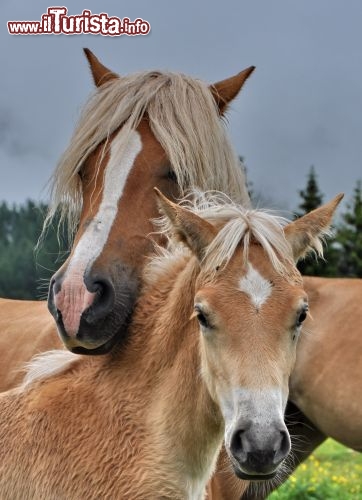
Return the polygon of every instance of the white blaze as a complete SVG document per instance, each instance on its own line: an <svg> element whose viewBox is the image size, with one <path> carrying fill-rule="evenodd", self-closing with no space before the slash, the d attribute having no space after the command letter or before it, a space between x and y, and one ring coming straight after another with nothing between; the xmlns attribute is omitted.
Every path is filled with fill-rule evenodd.
<svg viewBox="0 0 362 500"><path fill-rule="evenodd" d="M256 309L260 309L260 308L266 301L272 292L272 286L270 282L261 276L261 275L249 262L248 266L248 270L245 276L240 280L239 285L240 290L248 295Z"/></svg>
<svg viewBox="0 0 362 500"><path fill-rule="evenodd" d="M128 143L124 145L121 132L115 137L111 144L110 151L110 158L107 166L105 172L102 200L97 213L81 237L70 261L66 272L66 276L75 271L83 276L86 268L91 266L101 253L107 241L112 226L118 211L118 202L122 195L127 178L137 156L142 149L142 145L139 133L133 130L130 134Z"/></svg>
<svg viewBox="0 0 362 500"><path fill-rule="evenodd" d="M143 148L139 132L131 131L126 145L121 131L113 140L110 147L110 158L105 170L102 198L97 213L84 232L80 239L68 264L60 290L54 297L55 306L61 311L64 327L70 337L77 334L79 327L81 315L93 302L96 294L88 291L84 283L84 273L90 268L101 253L107 241L118 211L118 204L123 192L129 174L137 156Z"/></svg>

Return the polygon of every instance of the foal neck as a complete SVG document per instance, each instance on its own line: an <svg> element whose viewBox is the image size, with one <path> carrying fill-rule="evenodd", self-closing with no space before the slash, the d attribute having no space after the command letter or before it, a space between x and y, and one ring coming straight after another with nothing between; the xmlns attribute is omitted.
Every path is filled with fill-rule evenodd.
<svg viewBox="0 0 362 500"><path fill-rule="evenodd" d="M162 486L162 498L204 499L204 489L214 467L222 441L223 429L219 411L212 399L200 374L199 329L196 320L190 320L193 307L195 284L198 272L198 264L192 259L177 262L144 292L140 300L139 306L134 316L131 337L134 343L129 346L132 361L142 372L143 385L145 390L144 396L148 401L146 412L143 416L143 424L147 430L144 443L146 476L143 481L144 486L149 484L151 491Z"/></svg>

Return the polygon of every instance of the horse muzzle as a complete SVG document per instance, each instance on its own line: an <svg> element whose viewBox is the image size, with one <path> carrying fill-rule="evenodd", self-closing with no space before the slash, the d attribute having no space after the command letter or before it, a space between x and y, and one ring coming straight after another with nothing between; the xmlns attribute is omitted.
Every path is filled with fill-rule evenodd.
<svg viewBox="0 0 362 500"><path fill-rule="evenodd" d="M260 432L260 429L254 429L252 425L248 430L238 429L233 433L228 451L230 457L232 462L235 474L241 479L261 481L273 478L277 472L280 465L288 455L291 447L289 434L286 428L276 429L270 429L266 432Z"/></svg>
<svg viewBox="0 0 362 500"><path fill-rule="evenodd" d="M116 282L107 277L97 274L82 277L81 283L77 280L71 280L55 274L50 285L48 300L48 307L56 322L59 335L66 348L75 353L92 355L105 354L110 351L113 347L124 339L127 331L127 326L136 301L138 286L138 280L120 274L120 279Z"/></svg>

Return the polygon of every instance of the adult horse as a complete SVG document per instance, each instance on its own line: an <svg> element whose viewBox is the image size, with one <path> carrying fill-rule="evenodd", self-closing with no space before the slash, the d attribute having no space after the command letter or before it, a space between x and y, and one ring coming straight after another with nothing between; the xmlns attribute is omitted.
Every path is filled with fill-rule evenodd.
<svg viewBox="0 0 362 500"><path fill-rule="evenodd" d="M64 498L82 499L115 498L158 498L198 500L204 498L205 487L214 467L223 440L236 474L245 479L269 479L275 476L290 450L290 442L283 415L288 396L288 381L295 359L297 340L308 310L307 298L295 261L309 250L321 248L319 239L327 230L340 197L283 228L281 219L261 211L249 210L216 197L201 197L190 210L175 204L157 192L165 219L166 236L184 242L184 249L172 241L168 251L160 247L160 256L152 259L147 269L147 281L131 322L129 343L108 356L93 358L66 353L65 365L37 380L30 376L25 386L0 395L0 493L3 500L25 498ZM44 358L46 367L51 366L52 355Z"/></svg>
<svg viewBox="0 0 362 500"><path fill-rule="evenodd" d="M152 231L150 219L158 215L152 190L155 185L172 199L178 198L191 187L222 190L237 201L247 205L249 200L240 163L226 136L221 117L230 101L236 96L254 68L250 67L235 76L211 86L183 75L151 71L124 77L119 77L101 64L89 50L85 50L97 90L86 105L69 146L60 160L52 180L52 195L47 224L58 211L75 235L70 256L51 281L48 304L64 344L74 352L97 354L105 353L125 335L138 290L138 278L145 259L152 249L151 240L147 235ZM3 391L19 380L18 368L36 352L49 348L51 343L58 347L55 325L43 303L0 300L1 382Z"/></svg>
<svg viewBox="0 0 362 500"><path fill-rule="evenodd" d="M176 196L192 182L210 188L218 188L229 193L238 200L246 199L243 181L235 156L231 164L235 165L230 174L228 155L224 154L225 148L230 153L229 146L223 134L218 135L220 125L218 114L209 98L210 94L201 100L204 124L200 127L199 107L195 102L197 90L189 87L187 91L178 83L168 95L168 105L176 107L167 118L177 118L184 127L179 131L184 137L180 147L188 147L185 154L197 153L197 161L190 157L188 169L196 168L209 157L209 167L214 169L213 175L203 177L203 182L194 174L187 174L186 163L182 163L181 174L170 168L174 161L173 156L159 142L169 139L177 150L179 146L179 136L163 135L163 126L167 127L168 121L159 120L160 129L155 130L160 140L155 139L147 113L140 123L141 131L149 132L144 147L128 176L109 237L104 252L109 248L112 265L118 263L122 267L122 260L135 266L134 276L138 277L138 265L142 268L144 256L150 249L146 234L151 230L148 219L157 212L150 191L152 185L160 186L169 196L176 191ZM306 279L307 287L311 294L311 305L314 321L308 328L314 330L313 335L303 336L297 350L304 351L311 342L314 348L304 352L313 352L313 359L321 359L326 344L331 351L338 344L339 359L332 355L328 361L329 374L318 387L314 386L313 415L305 396L310 386L308 358L303 356L304 364L296 364L300 374L293 383L291 396L294 401L294 393L299 393L297 402L303 412L313 418L315 414L328 416L328 422L334 414L338 423L338 436L333 435L330 424L324 425L323 418L318 419L318 431L311 422L305 427L293 426L294 432L308 437L310 444L302 442L302 451L296 452L298 459L303 459L328 434L355 448L361 445L358 436L361 420L354 420L360 413L348 411L352 401L357 401L360 394L355 388L360 377L348 375L358 364L362 336L357 334L359 329L350 327L350 317L358 319L359 309L350 315L348 321L343 321L343 312L337 307L328 310L328 315L324 314L323 309L331 297L333 304L343 303L343 296L348 287L340 282L335 285L320 287L317 293L313 293L313 282ZM91 154L84 153L84 162L76 168L74 164L65 162L80 157L75 154L77 147L82 145L87 127L96 127L94 119L100 119L98 112L93 104L109 94L101 84L108 86L118 83L116 75L100 64L92 54L87 52L95 83L100 86L98 93L88 106L70 146L60 164L54 178L54 199L53 212L60 201L65 212L69 208L71 222L78 221L78 213L83 199L81 221L74 248L94 216L102 194L102 176L109 160L109 152L101 154L106 137ZM38 303L18 301L0 301L0 339L1 345L0 382L2 390L14 386L21 378L20 368L33 354L60 345L51 315L47 314L45 303ZM225 111L225 104L235 96L253 69L249 68L235 77L215 85L211 90L221 113ZM340 364L344 365L348 384L344 384L344 394L349 404L338 404L330 411L331 401L341 399L333 396L333 392L338 386L340 395ZM70 347L92 353L101 352L112 345L112 341L105 345L90 349L90 343L79 345L79 338L75 336L67 341ZM220 152L212 148L202 153L210 142L216 142L224 142ZM316 342L319 324L323 325L324 342ZM353 337L352 341L339 345L339 333L344 333L341 338ZM104 253L94 262L107 266ZM124 305L120 304L121 316L129 318ZM135 103L134 84L127 86ZM222 473L214 480L223 483L227 475ZM118 99L107 102L111 109L115 109ZM204 126L211 117L214 126L209 125L205 133ZM81 327L86 320L80 321L80 312L72 323L79 321ZM297 420L304 422L306 418L299 412ZM239 178L231 190L230 185L235 176ZM232 478L222 490L229 491ZM334 327L338 322L342 331L337 333ZM88 324L89 329L98 325L96 321ZM235 487L237 496L227 498L239 498L238 483ZM189 100L188 95L194 91L195 99ZM167 88L161 88L165 100ZM349 433L347 441L344 435L344 429ZM156 80L161 75L153 74L152 78ZM125 85L123 93L120 98L128 92ZM110 134L110 139L116 136L116 131ZM204 86L203 93L210 91ZM58 190L64 180L63 189ZM177 173L182 181L175 178ZM103 120L103 129L107 126Z"/></svg>

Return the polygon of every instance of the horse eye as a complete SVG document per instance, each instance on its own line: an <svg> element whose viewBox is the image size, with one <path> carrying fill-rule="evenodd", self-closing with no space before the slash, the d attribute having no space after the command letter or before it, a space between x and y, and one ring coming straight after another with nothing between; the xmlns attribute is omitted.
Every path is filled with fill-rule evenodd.
<svg viewBox="0 0 362 500"><path fill-rule="evenodd" d="M205 328L209 328L209 324L207 319L205 315L201 312L198 312L197 314L197 318L200 325Z"/></svg>
<svg viewBox="0 0 362 500"><path fill-rule="evenodd" d="M202 311L200 306L198 305L195 306L196 317L201 327L206 328L211 328L211 326L208 319L206 314Z"/></svg>
<svg viewBox="0 0 362 500"><path fill-rule="evenodd" d="M172 181L173 182L177 183L177 177L175 173L172 169L170 169L167 174L167 179Z"/></svg>
<svg viewBox="0 0 362 500"><path fill-rule="evenodd" d="M297 326L299 326L304 322L307 317L307 309L303 309L303 310L299 315L297 322Z"/></svg>

